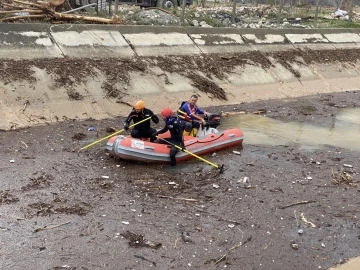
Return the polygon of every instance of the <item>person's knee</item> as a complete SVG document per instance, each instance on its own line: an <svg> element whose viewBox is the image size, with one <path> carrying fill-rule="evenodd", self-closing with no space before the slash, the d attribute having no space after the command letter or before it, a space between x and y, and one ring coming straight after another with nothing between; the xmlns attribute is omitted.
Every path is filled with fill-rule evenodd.
<svg viewBox="0 0 360 270"><path fill-rule="evenodd" d="M188 122L187 121L184 125L184 128L185 132L190 132L192 128L192 124Z"/></svg>
<svg viewBox="0 0 360 270"><path fill-rule="evenodd" d="M175 157L178 151L175 147L172 147L170 153L170 157Z"/></svg>
<svg viewBox="0 0 360 270"><path fill-rule="evenodd" d="M131 137L136 138L140 138L140 135L138 131L139 130L133 129L131 133Z"/></svg>
<svg viewBox="0 0 360 270"><path fill-rule="evenodd" d="M200 122L193 122L192 128L194 128L199 129L200 127Z"/></svg>

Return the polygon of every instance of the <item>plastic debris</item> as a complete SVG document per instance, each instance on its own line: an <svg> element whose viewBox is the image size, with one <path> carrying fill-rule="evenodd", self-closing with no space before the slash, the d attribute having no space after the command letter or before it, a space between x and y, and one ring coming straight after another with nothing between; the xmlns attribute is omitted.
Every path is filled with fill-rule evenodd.
<svg viewBox="0 0 360 270"><path fill-rule="evenodd" d="M96 129L94 127L90 127L89 126L88 131L94 131Z"/></svg>
<svg viewBox="0 0 360 270"><path fill-rule="evenodd" d="M219 185L215 184L211 185L214 186L212 187L216 189L219 188Z"/></svg>
<svg viewBox="0 0 360 270"><path fill-rule="evenodd" d="M229 229L230 228L232 228L236 225L232 224L228 224Z"/></svg>
<svg viewBox="0 0 360 270"><path fill-rule="evenodd" d="M353 168L353 165L347 164L343 164L343 167L352 168Z"/></svg>
<svg viewBox="0 0 360 270"><path fill-rule="evenodd" d="M299 229L298 232L299 234L303 234L303 229Z"/></svg>
<svg viewBox="0 0 360 270"><path fill-rule="evenodd" d="M241 152L237 151L233 151L234 154L241 155Z"/></svg>
<svg viewBox="0 0 360 270"><path fill-rule="evenodd" d="M16 161L13 159L8 161L11 163L14 163Z"/></svg>
<svg viewBox="0 0 360 270"><path fill-rule="evenodd" d="M109 176L100 176L104 179L109 179Z"/></svg>
<svg viewBox="0 0 360 270"><path fill-rule="evenodd" d="M129 225L129 222L127 221L122 221L123 224L128 225Z"/></svg>

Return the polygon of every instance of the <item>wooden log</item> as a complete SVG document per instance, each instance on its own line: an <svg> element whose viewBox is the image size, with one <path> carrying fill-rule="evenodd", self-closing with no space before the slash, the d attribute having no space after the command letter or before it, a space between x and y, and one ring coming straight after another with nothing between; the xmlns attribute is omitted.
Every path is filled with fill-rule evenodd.
<svg viewBox="0 0 360 270"><path fill-rule="evenodd" d="M3 3L3 7L8 8L24 9L28 9L30 7L26 6L16 5L13 4Z"/></svg>
<svg viewBox="0 0 360 270"><path fill-rule="evenodd" d="M0 22L13 21L24 19L31 19L35 18L37 19L44 18L48 17L45 15L29 15L25 16L21 16L9 17L1 19L0 18Z"/></svg>
<svg viewBox="0 0 360 270"><path fill-rule="evenodd" d="M43 5L31 2L24 1L14 0L12 1L15 3L16 3L24 5L38 8L42 10L47 9L48 11L48 9L47 5Z"/></svg>
<svg viewBox="0 0 360 270"><path fill-rule="evenodd" d="M21 10L10 10L0 11L0 14L8 14L20 12L19 13L21 12L23 13L23 12L39 14L43 13L43 11L39 10L34 10L25 9Z"/></svg>
<svg viewBox="0 0 360 270"><path fill-rule="evenodd" d="M82 16L71 14L64 14L56 12L54 12L53 15L57 20L81 20L89 22L99 23L110 24L122 24L123 22L124 21L118 18L108 19L97 17Z"/></svg>

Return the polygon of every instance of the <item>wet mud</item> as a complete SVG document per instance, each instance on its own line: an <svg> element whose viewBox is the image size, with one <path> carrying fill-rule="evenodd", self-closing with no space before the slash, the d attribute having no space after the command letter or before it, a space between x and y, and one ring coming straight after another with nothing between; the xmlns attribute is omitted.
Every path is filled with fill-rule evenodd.
<svg viewBox="0 0 360 270"><path fill-rule="evenodd" d="M225 170L222 174L216 169L196 159L181 163L173 170L168 164L155 165L129 162L113 158L105 152L105 141L79 153L80 148L113 132L114 128L123 126L123 117L101 121L89 120L80 122L72 121L0 133L0 171L1 175L0 206L0 233L0 269L225 269L325 269L359 255L360 245L359 199L360 191L360 152L327 145L312 151L302 149L299 144L272 146L259 144L247 145L245 133L243 147L231 148L204 156L207 160L224 165ZM285 121L298 121L326 125L331 122L339 107L360 107L360 91L342 93L310 96L296 99L274 100L212 108L206 111L236 113L240 112L257 113Z"/></svg>

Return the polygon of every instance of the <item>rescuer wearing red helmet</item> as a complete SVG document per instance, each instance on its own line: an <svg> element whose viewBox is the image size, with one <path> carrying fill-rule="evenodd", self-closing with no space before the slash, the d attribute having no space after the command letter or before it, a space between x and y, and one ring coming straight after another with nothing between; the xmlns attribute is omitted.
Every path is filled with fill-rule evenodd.
<svg viewBox="0 0 360 270"><path fill-rule="evenodd" d="M127 131L132 120L135 124L143 120L146 118L151 117L151 119L155 124L159 123L159 118L149 109L145 108L145 104L144 101L140 100L138 101L137 101L129 115L126 119L124 123L124 129ZM134 126L133 130L131 132L131 136L134 138L149 138L152 143L157 138L152 136L156 131L154 128L151 128L150 123L150 119Z"/></svg>
<svg viewBox="0 0 360 270"><path fill-rule="evenodd" d="M179 150L174 145L181 146L179 147L184 148L183 135L184 130L191 130L191 124L186 122L182 121L179 117L173 116L173 112L172 109L168 108L164 108L161 112L160 114L165 123L165 126L161 129L152 135L156 137L159 133L160 134L164 133L169 130L171 135L171 138L164 139L168 141L172 144L170 152L170 163L171 167L176 165L176 160L175 156Z"/></svg>

